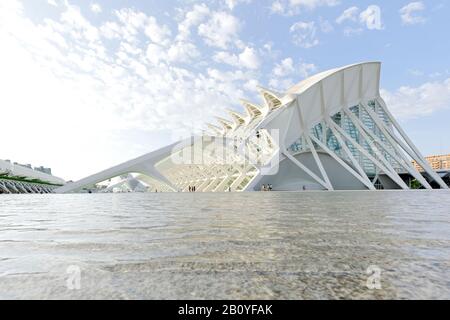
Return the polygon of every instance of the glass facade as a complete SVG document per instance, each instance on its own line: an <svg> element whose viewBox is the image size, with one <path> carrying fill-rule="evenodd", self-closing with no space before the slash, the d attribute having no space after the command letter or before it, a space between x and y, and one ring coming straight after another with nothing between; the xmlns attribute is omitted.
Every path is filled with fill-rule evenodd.
<svg viewBox="0 0 450 320"><path fill-rule="evenodd" d="M349 115L342 111L335 114L330 117L333 122L343 129L352 140L347 139L341 135L341 138L344 142L354 158L361 166L368 176L375 176L378 172L377 166L355 146L353 142L355 142L364 148L370 155L381 163L385 160L397 171L402 172L403 168L390 153L396 154L396 151L389 141L375 122L365 108L369 108L386 124L387 130L393 130L392 124L377 100L371 100L367 102L366 106L356 105L349 108L350 113L360 121L364 125L364 130L369 132L361 133L359 127L352 119ZM310 129L310 133L319 140L325 143L328 148L350 164L352 162L340 144L338 139L330 128L323 123L318 123ZM305 142L303 136L297 140L289 147L289 151L293 154L309 151L309 146ZM379 145L377 140L382 141L383 147ZM321 148L314 143L315 148L319 150ZM379 159L380 155L385 159Z"/></svg>

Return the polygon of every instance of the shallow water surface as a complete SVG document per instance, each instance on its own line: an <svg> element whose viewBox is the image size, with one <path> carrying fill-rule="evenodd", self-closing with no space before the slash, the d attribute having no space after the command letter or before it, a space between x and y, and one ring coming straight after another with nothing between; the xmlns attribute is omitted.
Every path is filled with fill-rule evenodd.
<svg viewBox="0 0 450 320"><path fill-rule="evenodd" d="M429 298L450 299L450 191L387 191L383 192L321 192L281 193L273 192L202 194L159 193L152 194L42 195L0 195L0 299L258 299L353 299ZM379 284L382 289L373 289L373 284Z"/></svg>

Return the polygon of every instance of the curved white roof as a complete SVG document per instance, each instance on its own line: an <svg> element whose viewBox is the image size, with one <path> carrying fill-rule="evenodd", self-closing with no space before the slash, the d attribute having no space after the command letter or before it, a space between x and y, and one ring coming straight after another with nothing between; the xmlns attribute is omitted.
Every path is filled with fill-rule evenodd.
<svg viewBox="0 0 450 320"><path fill-rule="evenodd" d="M300 94L305 91L312 86L329 77L333 75L346 70L350 70L356 68L360 68L365 66L374 65L378 66L378 69L382 64L379 62L364 62L362 63L353 64L338 68L331 69L314 75L300 82L287 90L287 94Z"/></svg>
<svg viewBox="0 0 450 320"><path fill-rule="evenodd" d="M306 126L310 127L318 123L324 115L331 115L337 113L345 106L357 105L361 101L371 99L379 96L379 86L381 62L366 62L346 66L322 72L306 79L287 90L286 95L282 98L283 106L270 114L261 123L259 127L271 128L273 120L280 114L287 111L294 101L299 104L302 111L303 120Z"/></svg>
<svg viewBox="0 0 450 320"><path fill-rule="evenodd" d="M305 111L306 123L317 121L322 112L331 113L337 112L342 105L356 104L360 101L379 96L379 87L381 62L363 62L329 70L319 73L308 78L289 88L286 92L282 93L260 87L257 87L261 93L264 100L264 106L259 106L243 99L241 101L250 118L260 116L264 116L258 127L266 126L273 119L290 105L292 101L297 100ZM220 126L225 127L224 122L234 123L234 121L218 118ZM248 125L251 119L245 119Z"/></svg>

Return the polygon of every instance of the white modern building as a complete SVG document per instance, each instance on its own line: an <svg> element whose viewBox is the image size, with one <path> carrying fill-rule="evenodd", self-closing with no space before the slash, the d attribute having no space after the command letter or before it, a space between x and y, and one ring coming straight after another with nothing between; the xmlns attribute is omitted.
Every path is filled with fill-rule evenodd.
<svg viewBox="0 0 450 320"><path fill-rule="evenodd" d="M16 163L12 163L7 160L0 160L0 194L24 194L33 193L31 194L40 193L53 193L54 189L62 186L66 183L63 179L53 176L50 168L38 167L33 169L30 165L24 165Z"/></svg>
<svg viewBox="0 0 450 320"><path fill-rule="evenodd" d="M98 184L112 178L122 176L124 181L116 181L114 187L130 182L130 174L151 192L158 191L188 192L194 185L197 192L256 191L269 183L275 191L316 190L352 190L409 189L410 185L406 181L416 180L424 189L449 188L425 160L390 112L380 94L380 74L381 64L377 62L366 62L326 71L315 75L282 92L260 88L262 104L241 100L244 112L229 110L229 119L217 118L217 124L207 124L208 134L187 139L67 185L55 190L60 193L89 191L94 192L109 192L113 187L98 188ZM412 160L424 169L420 170L412 165Z"/></svg>

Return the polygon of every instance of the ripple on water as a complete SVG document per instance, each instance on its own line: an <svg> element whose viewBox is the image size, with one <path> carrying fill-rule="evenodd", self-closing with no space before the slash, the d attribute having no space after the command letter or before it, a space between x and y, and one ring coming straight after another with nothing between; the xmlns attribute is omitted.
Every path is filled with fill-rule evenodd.
<svg viewBox="0 0 450 320"><path fill-rule="evenodd" d="M359 298L363 299L386 298L450 298L450 192L400 192L321 192L289 193L155 194L57 195L42 197L30 195L3 195L0 204L0 298L90 298L153 299L322 299ZM82 290L78 292L66 290L67 266L78 265L82 271ZM367 268L372 265L381 268L382 290L370 290L366 288Z"/></svg>

